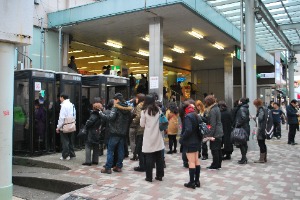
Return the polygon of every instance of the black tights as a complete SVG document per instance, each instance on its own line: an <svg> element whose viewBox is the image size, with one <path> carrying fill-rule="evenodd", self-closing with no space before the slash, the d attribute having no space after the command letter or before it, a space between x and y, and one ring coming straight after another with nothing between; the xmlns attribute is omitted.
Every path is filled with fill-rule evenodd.
<svg viewBox="0 0 300 200"><path fill-rule="evenodd" d="M177 142L176 135L168 135L169 141L169 148L171 151L174 143L174 150L176 150L177 146Z"/></svg>
<svg viewBox="0 0 300 200"><path fill-rule="evenodd" d="M260 148L260 153L266 153L267 152L267 148L265 143L265 139L261 139L263 140L258 140L258 144Z"/></svg>

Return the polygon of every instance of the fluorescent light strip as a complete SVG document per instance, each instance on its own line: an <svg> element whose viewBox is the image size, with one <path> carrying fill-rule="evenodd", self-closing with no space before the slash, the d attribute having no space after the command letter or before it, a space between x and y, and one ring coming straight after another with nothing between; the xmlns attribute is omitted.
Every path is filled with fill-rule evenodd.
<svg viewBox="0 0 300 200"><path fill-rule="evenodd" d="M202 39L204 36L198 32L193 30L191 31L188 32L188 33L193 36L199 39Z"/></svg>
<svg viewBox="0 0 300 200"><path fill-rule="evenodd" d="M99 63L110 62L114 60L100 60L102 61L98 61L88 62L90 64Z"/></svg>
<svg viewBox="0 0 300 200"><path fill-rule="evenodd" d="M201 55L196 53L194 57L192 58L199 60L204 60L204 57Z"/></svg>
<svg viewBox="0 0 300 200"><path fill-rule="evenodd" d="M136 53L144 56L149 56L149 52L144 50L141 50L141 49Z"/></svg>
<svg viewBox="0 0 300 200"><path fill-rule="evenodd" d="M214 47L220 50L223 50L224 48L220 43L216 42L217 43L213 44Z"/></svg>
<svg viewBox="0 0 300 200"><path fill-rule="evenodd" d="M170 49L178 53L183 53L186 51L184 49L179 47L175 45L174 45L173 49Z"/></svg>
<svg viewBox="0 0 300 200"><path fill-rule="evenodd" d="M76 50L72 51L67 52L69 53L79 53L83 51L84 50Z"/></svg>
<svg viewBox="0 0 300 200"><path fill-rule="evenodd" d="M163 61L169 63L173 62L172 58L167 57L163 57Z"/></svg>
<svg viewBox="0 0 300 200"><path fill-rule="evenodd" d="M109 46L116 48L122 48L122 44L111 40L107 40L106 44L105 42L104 44L108 46Z"/></svg>
<svg viewBox="0 0 300 200"><path fill-rule="evenodd" d="M80 69L86 69L88 67L79 67L81 68L77 68Z"/></svg>
<svg viewBox="0 0 300 200"><path fill-rule="evenodd" d="M76 60L85 59L87 59L99 57L103 57L105 55L97 55L95 56L80 57L77 57Z"/></svg>
<svg viewBox="0 0 300 200"><path fill-rule="evenodd" d="M150 39L149 35L144 36L146 37L142 37L142 39L148 42L150 41Z"/></svg>

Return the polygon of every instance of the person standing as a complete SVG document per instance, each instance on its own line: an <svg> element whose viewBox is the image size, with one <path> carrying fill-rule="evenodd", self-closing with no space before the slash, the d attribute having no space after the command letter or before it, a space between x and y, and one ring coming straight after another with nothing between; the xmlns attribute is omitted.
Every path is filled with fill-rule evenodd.
<svg viewBox="0 0 300 200"><path fill-rule="evenodd" d="M203 104L201 100L198 100L195 102L196 110L198 113L198 114L205 123L207 122L205 109L205 105ZM208 158L208 152L207 141L203 142L202 143L201 148L199 150L199 157L200 157L202 153L202 158L200 159L205 160L209 159Z"/></svg>
<svg viewBox="0 0 300 200"><path fill-rule="evenodd" d="M221 168L222 158L221 143L222 145L223 129L221 119L221 113L215 98L213 95L208 95L205 99L205 104L207 108L207 121L211 128L210 127L210 132L209 137L211 137L210 142L210 146L211 152L213 159L213 161L209 167L206 168L211 169L219 169Z"/></svg>
<svg viewBox="0 0 300 200"><path fill-rule="evenodd" d="M263 108L263 101L260 99L255 99L253 103L254 105L257 109L256 119L258 127L257 132L257 139L260 150L260 156L259 160L254 161L254 163L263 163L267 162L267 147L265 143L266 136L265 135L266 120L265 111L266 108ZM274 102L273 105L275 104Z"/></svg>
<svg viewBox="0 0 300 200"><path fill-rule="evenodd" d="M222 122L224 137L223 135L222 142L223 146L222 153L222 160L229 160L231 159L231 155L233 151L233 145L231 141L232 123L232 121L231 112L228 110L227 105L225 101L221 101L218 103L221 113L221 122Z"/></svg>
<svg viewBox="0 0 300 200"><path fill-rule="evenodd" d="M87 120L85 125L87 130L87 137L85 143L85 162L81 165L86 165L90 166L93 164L98 165L99 159L99 155L100 151L99 147L100 139L101 123L102 123L99 112L102 108L102 105L99 103L94 103L92 112L90 115L89 119ZM91 158L91 152L93 150L92 160Z"/></svg>
<svg viewBox="0 0 300 200"><path fill-rule="evenodd" d="M248 102L249 104L249 99L247 98L241 98L238 103L237 108L236 106L234 117L235 115L234 122L234 127L241 128L243 128L245 131L247 135L247 141L249 140L250 130L250 123L249 125L250 120L249 107ZM247 164L247 158L246 156L248 148L247 142L243 143L245 144L239 144L239 146L242 156L241 160L238 161L238 164Z"/></svg>
<svg viewBox="0 0 300 200"><path fill-rule="evenodd" d="M286 107L287 115L287 117L289 126L288 139L288 144L292 145L296 145L298 143L295 143L295 138L296 130L299 130L299 127L298 116L300 116L297 109L298 103L296 99L294 99L289 103L291 104Z"/></svg>
<svg viewBox="0 0 300 200"><path fill-rule="evenodd" d="M113 167L114 153L115 148L118 148L118 158L117 165L113 169L114 172L122 172L123 163L124 155L124 147L128 130L132 107L129 107L125 102L122 93L116 93L114 97L114 106L111 111L109 115L105 115L104 113L100 111L100 118L109 123L110 135L107 152L107 159L105 167L100 172L103 173L111 174L111 168Z"/></svg>
<svg viewBox="0 0 300 200"><path fill-rule="evenodd" d="M166 112L166 118L167 118L169 123L167 131L169 142L169 151L166 153L168 154L177 153L177 149L176 151L177 145L177 139L176 139L178 131L178 108L175 102L171 102L169 105L169 109ZM174 145L174 150L172 150L172 149Z"/></svg>
<svg viewBox="0 0 300 200"><path fill-rule="evenodd" d="M276 102L274 102L273 105L272 115L274 127L274 137L277 137L275 138L280 139L281 137L281 119L284 119L285 117L284 113L283 112L280 108L278 103Z"/></svg>
<svg viewBox="0 0 300 200"><path fill-rule="evenodd" d="M76 112L74 104L71 103L69 98L67 94L62 93L60 96L61 108L60 110L58 122L56 130L57 133L60 134L60 138L62 143L62 155L61 160L69 160L74 157L76 157L74 150L73 144L74 138L74 132L70 133L63 133L62 130L61 130L64 124L64 120L67 118L74 118L75 121L76 119Z"/></svg>
<svg viewBox="0 0 300 200"><path fill-rule="evenodd" d="M180 115L184 117L181 118L182 122L182 130L181 134L180 143L183 147L183 153L185 153L188 160L189 174L190 179L189 182L184 184L185 187L195 189L195 187L200 187L200 172L201 168L200 166L200 162L198 158L198 151L201 144L202 139L200 134L199 131L199 125L200 119L196 112L194 107L189 101L185 101L182 106L180 110Z"/></svg>
<svg viewBox="0 0 300 200"><path fill-rule="evenodd" d="M70 63L68 65L69 68L73 70L77 73L78 73L78 70L75 62L75 58L76 57L72 56L70 58Z"/></svg>
<svg viewBox="0 0 300 200"><path fill-rule="evenodd" d="M133 75L133 73L131 73L129 78L130 86L130 96L133 96L134 95L134 91L136 86L136 79Z"/></svg>
<svg viewBox="0 0 300 200"><path fill-rule="evenodd" d="M155 102L155 97L152 95L146 95L144 103L142 112L141 113L140 126L145 128L144 132L143 141L142 151L145 155L146 161L146 176L145 180L152 183L153 163L156 163L156 175L155 179L161 181L164 176L163 150L165 149L162 133L159 128L159 119L161 112L159 108Z"/></svg>

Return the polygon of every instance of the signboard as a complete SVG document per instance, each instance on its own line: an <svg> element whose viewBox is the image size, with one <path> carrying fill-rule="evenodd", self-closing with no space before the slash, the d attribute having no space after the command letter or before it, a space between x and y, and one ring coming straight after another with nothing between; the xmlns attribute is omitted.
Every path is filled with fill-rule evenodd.
<svg viewBox="0 0 300 200"><path fill-rule="evenodd" d="M241 51L240 46L239 48L236 44L235 46L235 57L240 60L241 60Z"/></svg>
<svg viewBox="0 0 300 200"><path fill-rule="evenodd" d="M177 77L177 82L184 82L186 79L186 77L179 77L178 79Z"/></svg>
<svg viewBox="0 0 300 200"><path fill-rule="evenodd" d="M150 89L155 89L159 88L159 83L158 76L152 76L154 77L150 77Z"/></svg>
<svg viewBox="0 0 300 200"><path fill-rule="evenodd" d="M259 78L263 78L261 79L268 78L275 78L275 73L273 72L271 73L261 73L256 76Z"/></svg>
<svg viewBox="0 0 300 200"><path fill-rule="evenodd" d="M42 88L41 83L41 82L35 82L35 91L41 91L41 86Z"/></svg>

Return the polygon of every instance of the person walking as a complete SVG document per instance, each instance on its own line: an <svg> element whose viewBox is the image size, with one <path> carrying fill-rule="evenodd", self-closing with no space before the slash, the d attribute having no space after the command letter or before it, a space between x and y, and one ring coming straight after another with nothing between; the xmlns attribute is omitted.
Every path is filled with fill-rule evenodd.
<svg viewBox="0 0 300 200"><path fill-rule="evenodd" d="M167 131L169 142L169 151L166 153L168 154L177 153L177 139L176 139L178 131L178 108L175 102L171 102L169 105L169 109L166 112L166 118L167 118L169 123ZM173 151L173 147L174 145L174 149Z"/></svg>
<svg viewBox="0 0 300 200"><path fill-rule="evenodd" d="M231 155L233 151L233 145L231 141L232 123L232 121L231 112L228 110L227 105L225 101L219 101L218 105L219 105L220 110L221 114L221 119L223 130L224 135L222 139L222 147L223 145L222 154L222 160L229 160L231 159Z"/></svg>
<svg viewBox="0 0 300 200"><path fill-rule="evenodd" d="M60 96L61 108L60 110L58 122L56 130L57 133L60 134L60 138L62 143L62 156L59 160L69 160L72 158L76 157L74 150L73 144L74 138L74 132L68 133L63 133L62 129L64 124L64 120L67 118L73 118L75 122L76 118L76 112L74 104L71 103L69 98L67 94L61 93Z"/></svg>
<svg viewBox="0 0 300 200"><path fill-rule="evenodd" d="M142 151L145 155L146 159L146 176L145 180L152 183L153 163L156 163L156 175L155 179L161 181L164 176L163 153L164 148L164 143L162 135L162 131L160 131L159 126L159 119L161 112L159 108L155 102L155 97L152 95L146 95L143 107L143 111L141 113L140 126L145 128L144 132L143 141Z"/></svg>
<svg viewBox="0 0 300 200"><path fill-rule="evenodd" d="M85 125L87 132L87 136L85 142L85 162L81 165L85 165L90 166L93 164L98 165L99 159L100 150L99 146L100 142L100 132L102 128L101 126L102 124L102 120L101 120L99 112L102 108L102 104L100 103L94 103L93 105L93 109L88 120L87 120ZM91 154L91 151L93 151L93 154Z"/></svg>
<svg viewBox="0 0 300 200"><path fill-rule="evenodd" d="M194 107L189 101L185 101L182 106L180 111L180 115L184 117L182 119L181 117L182 123L182 130L181 134L180 143L183 147L183 153L186 153L186 156L188 160L189 171L189 175L190 179L189 182L184 184L185 187L195 189L195 187L200 187L200 172L201 168L200 166L200 162L198 158L198 151L202 141L201 133L200 135L199 130L199 125L200 119L196 112Z"/></svg>
<svg viewBox="0 0 300 200"><path fill-rule="evenodd" d="M257 132L257 139L260 150L260 157L259 159L254 161L254 163L263 163L267 162L267 147L265 143L266 136L265 135L266 120L265 111L266 108L263 108L263 101L260 99L255 99L253 102L254 105L257 109L256 119L258 127ZM275 104L274 102L273 105Z"/></svg>
<svg viewBox="0 0 300 200"><path fill-rule="evenodd" d="M209 95L204 99L207 109L207 121L211 128L210 129L210 133L209 137L211 137L210 142L210 146L211 152L213 159L213 161L209 167L206 168L211 169L219 169L221 168L222 158L221 143L222 145L223 129L221 119L221 113L215 98L213 95Z"/></svg>
<svg viewBox="0 0 300 200"><path fill-rule="evenodd" d="M235 110L236 113L233 115L235 116L234 123L234 127L241 128L243 128L245 131L247 135L247 141L249 140L250 130L250 126L249 124L250 120L249 107L248 102L249 104L249 99L247 98L241 98L239 101L237 106ZM247 164L247 160L248 161L246 156L248 148L247 142L243 143L245 144L240 144L238 145L240 149L242 156L241 160L238 161L239 164Z"/></svg>
<svg viewBox="0 0 300 200"><path fill-rule="evenodd" d="M289 125L288 140L288 144L292 145L296 145L298 143L295 143L295 138L296 130L299 130L299 125L298 118L300 115L297 109L298 103L296 99L293 99L287 107L286 107L288 123Z"/></svg>
<svg viewBox="0 0 300 200"><path fill-rule="evenodd" d="M107 155L107 159L105 167L101 171L101 173L111 174L111 169L113 166L114 155L114 151L117 146L118 150L118 160L116 165L113 169L114 172L122 172L123 163L124 155L124 145L129 127L129 122L131 114L132 107L129 107L125 102L122 93L116 93L114 97L114 106L111 111L109 115L105 115L104 113L100 111L100 116L102 120L109 122L110 136L108 143Z"/></svg>

